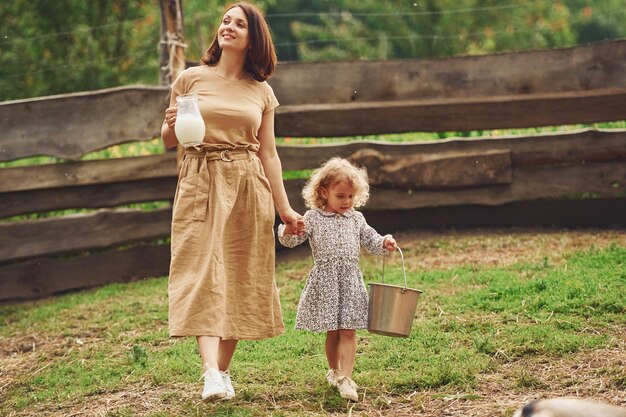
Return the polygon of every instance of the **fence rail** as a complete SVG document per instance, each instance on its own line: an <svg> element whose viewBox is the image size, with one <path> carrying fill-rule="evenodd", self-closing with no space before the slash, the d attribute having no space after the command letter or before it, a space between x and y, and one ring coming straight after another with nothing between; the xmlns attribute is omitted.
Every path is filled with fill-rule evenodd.
<svg viewBox="0 0 626 417"><path fill-rule="evenodd" d="M148 140L158 136L169 91L160 87L131 86L98 91L0 103L0 120L4 121L0 139L0 162L44 154L70 160L62 163L0 169L0 233L0 302L40 297L64 291L120 281L168 274L171 207L146 211L119 207L141 202L172 201L176 183L176 155L172 153L150 156L88 161L76 160L86 153L134 140ZM435 60L322 63L282 63L272 84L282 104L276 117L278 135L310 136L367 134L422 130L440 131L533 126L626 119L626 40L568 49ZM447 211L446 224L454 226L454 217L466 219L481 208L496 217L514 207L536 210L543 202L578 219L577 212L610 214L597 219L600 227L613 218L611 207L623 207L626 200L626 130L585 129L576 132L505 138L456 139L408 144L359 141L331 145L278 147L284 170L310 169L332 156L345 156L367 167L373 183L367 215L379 228L398 227L417 210L426 219ZM79 208L84 212L35 220L6 221L12 216ZM299 211L305 210L299 196L302 180L285 181L289 197ZM383 220L383 214L393 213L392 220Z"/></svg>

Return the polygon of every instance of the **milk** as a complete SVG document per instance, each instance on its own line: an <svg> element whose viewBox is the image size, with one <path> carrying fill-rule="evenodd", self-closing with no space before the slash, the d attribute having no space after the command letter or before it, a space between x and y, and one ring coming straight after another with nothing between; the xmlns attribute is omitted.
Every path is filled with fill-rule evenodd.
<svg viewBox="0 0 626 417"><path fill-rule="evenodd" d="M176 119L175 126L175 133L178 140L183 146L192 146L202 143L205 133L205 123L201 116L193 114L179 114Z"/></svg>

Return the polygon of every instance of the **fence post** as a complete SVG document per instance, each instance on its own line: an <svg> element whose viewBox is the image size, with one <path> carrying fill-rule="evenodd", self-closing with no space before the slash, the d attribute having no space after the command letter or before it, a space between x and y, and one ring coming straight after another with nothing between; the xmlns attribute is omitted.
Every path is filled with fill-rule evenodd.
<svg viewBox="0 0 626 417"><path fill-rule="evenodd" d="M187 46L184 42L184 28L182 8L182 0L160 0L161 13L160 68L160 84L168 87L185 68L185 55L184 51ZM182 160L183 149L179 144L176 148L177 156L177 164L179 167Z"/></svg>

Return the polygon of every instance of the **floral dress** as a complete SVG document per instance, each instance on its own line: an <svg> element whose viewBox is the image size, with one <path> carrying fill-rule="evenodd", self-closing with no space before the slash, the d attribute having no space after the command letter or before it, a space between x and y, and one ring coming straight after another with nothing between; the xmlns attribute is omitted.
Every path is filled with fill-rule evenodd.
<svg viewBox="0 0 626 417"><path fill-rule="evenodd" d="M308 279L299 301L296 323L296 328L317 332L342 329L362 329L367 327L368 303L368 296L359 266L360 247L364 246L372 253L383 256L386 252L383 243L386 236L382 236L368 225L362 213L351 209L344 214L331 213L318 209L308 211L304 214L305 236L291 235L284 235L285 225L280 225L278 232L279 241L286 247L295 247L308 239L314 260L314 266L309 274Z"/></svg>

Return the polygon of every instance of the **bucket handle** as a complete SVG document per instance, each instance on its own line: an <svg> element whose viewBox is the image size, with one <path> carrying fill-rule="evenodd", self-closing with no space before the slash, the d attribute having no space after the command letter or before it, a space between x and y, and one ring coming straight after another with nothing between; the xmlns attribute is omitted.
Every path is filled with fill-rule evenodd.
<svg viewBox="0 0 626 417"><path fill-rule="evenodd" d="M403 292L407 290L407 284L406 271L404 258L403 253L400 247L396 245L396 248L399 252L401 257L402 265L404 280L404 287ZM386 256L386 254L383 258L382 283L383 282L384 283L385 262Z"/></svg>

